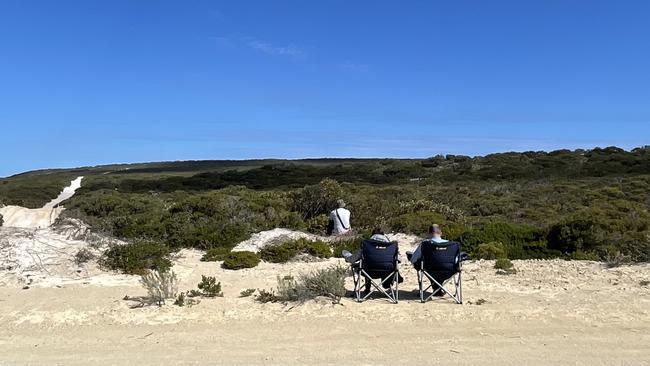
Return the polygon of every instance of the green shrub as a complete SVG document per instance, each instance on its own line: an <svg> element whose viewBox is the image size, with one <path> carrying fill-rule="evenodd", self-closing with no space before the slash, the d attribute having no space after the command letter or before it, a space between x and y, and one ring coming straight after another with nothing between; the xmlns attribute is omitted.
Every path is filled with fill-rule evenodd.
<svg viewBox="0 0 650 366"><path fill-rule="evenodd" d="M275 302L280 301L274 291L269 291L262 289L258 289L258 294L254 297L255 301L262 303Z"/></svg>
<svg viewBox="0 0 650 366"><path fill-rule="evenodd" d="M113 270L119 270L127 274L145 274L148 270L165 271L171 268L172 263L168 257L170 253L169 248L159 243L147 241L142 241L129 244L115 246L104 252L98 263L104 267Z"/></svg>
<svg viewBox="0 0 650 366"><path fill-rule="evenodd" d="M497 273L500 274L511 274L516 273L516 271L513 264L509 259L505 258L498 258L495 263L494 268L498 270Z"/></svg>
<svg viewBox="0 0 650 366"><path fill-rule="evenodd" d="M322 241L312 241L304 238L300 238L295 240L290 241L277 245L270 245L265 247L260 250L260 257L267 262L278 263L285 263L299 254L305 253L320 258L331 258L332 252L328 244Z"/></svg>
<svg viewBox="0 0 650 366"><path fill-rule="evenodd" d="M483 243L488 243L499 242L503 244L506 254L513 259L540 258L546 257L546 245L544 241L544 233L540 230L532 226L501 222L486 224L476 229L470 230L463 234L461 240L463 245L463 249L471 253L476 253L479 245Z"/></svg>
<svg viewBox="0 0 650 366"><path fill-rule="evenodd" d="M181 307L185 306L186 298L185 294L186 293L182 292L180 293L179 293L175 301L174 300L174 305L180 306Z"/></svg>
<svg viewBox="0 0 650 366"><path fill-rule="evenodd" d="M492 242L486 243L479 244L475 251L472 254L474 258L481 259L491 259L506 258L507 254L503 243L497 242Z"/></svg>
<svg viewBox="0 0 650 366"><path fill-rule="evenodd" d="M364 236L358 236L356 237L343 237L332 242L332 251L334 256L338 258L342 258L342 251L346 250L352 253L354 253L360 249Z"/></svg>
<svg viewBox="0 0 650 366"><path fill-rule="evenodd" d="M226 256L222 265L223 269L237 270L247 268L252 268L258 265L260 261L260 257L256 253L248 251L239 251L237 252L231 252Z"/></svg>
<svg viewBox="0 0 650 366"><path fill-rule="evenodd" d="M231 251L231 249L227 247L215 247L217 248L212 248L207 250L205 254L201 257L200 261L223 261Z"/></svg>
<svg viewBox="0 0 650 366"><path fill-rule="evenodd" d="M203 296L208 297L223 297L223 293L221 291L221 282L216 282L216 278L211 276L206 276L202 275L202 281L197 285L198 289L202 292Z"/></svg>

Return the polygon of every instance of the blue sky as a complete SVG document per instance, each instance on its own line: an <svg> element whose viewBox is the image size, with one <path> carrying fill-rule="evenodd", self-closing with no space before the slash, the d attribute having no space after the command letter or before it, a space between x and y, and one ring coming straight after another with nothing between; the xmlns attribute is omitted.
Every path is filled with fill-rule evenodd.
<svg viewBox="0 0 650 366"><path fill-rule="evenodd" d="M478 155L494 152L618 146L628 148L650 144L650 1L511 0L441 1L149 1L117 0L44 1L0 0L0 115L1 133L0 176L41 168L164 160L331 157L425 157L443 153Z"/></svg>

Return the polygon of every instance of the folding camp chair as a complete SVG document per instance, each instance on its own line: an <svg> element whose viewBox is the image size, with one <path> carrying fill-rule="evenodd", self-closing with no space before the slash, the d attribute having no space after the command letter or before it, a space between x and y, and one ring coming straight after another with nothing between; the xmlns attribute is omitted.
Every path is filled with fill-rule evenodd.
<svg viewBox="0 0 650 366"><path fill-rule="evenodd" d="M353 274L355 295L358 302L364 301L375 291L379 292L385 296L393 303L398 303L398 284L400 279L398 261L398 244L396 241L392 242L386 242L371 240L363 240L361 247L361 257L359 261L352 264L352 270ZM371 287L369 292L362 294L362 287L366 288Z"/></svg>
<svg viewBox="0 0 650 366"><path fill-rule="evenodd" d="M438 243L430 240L427 240L421 243L422 260L415 264L418 274L418 278L420 298L423 303L435 296L441 296L448 295L458 304L462 304L462 281L461 274L463 261L469 259L466 253L461 253L460 248L460 243L451 241L449 242ZM455 290L453 294L444 286L451 281ZM425 278L429 280L430 283L426 288L424 284ZM428 290L433 292L426 296Z"/></svg>

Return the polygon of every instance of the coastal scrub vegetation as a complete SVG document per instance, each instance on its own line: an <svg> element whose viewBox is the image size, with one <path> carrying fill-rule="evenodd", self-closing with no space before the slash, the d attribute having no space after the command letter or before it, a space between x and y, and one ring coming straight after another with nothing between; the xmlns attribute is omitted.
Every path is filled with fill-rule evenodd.
<svg viewBox="0 0 650 366"><path fill-rule="evenodd" d="M207 251L204 260L224 260L224 267L243 268L259 263L257 254L232 254L229 250L255 232L282 227L324 235L327 225L327 214L338 198L344 199L352 212L352 224L358 232L365 233L380 226L389 231L423 234L432 222L440 223L447 238L460 241L464 250L476 258L552 258L605 260L617 255L630 261L650 261L650 146L627 151L614 147L569 151L506 153L475 157L456 155L435 156L427 159L322 159L287 161L280 160L181 162L111 166L29 173L0 180L0 204L19 204L38 208L53 197L77 175L85 175L84 184L65 205L64 217L78 218L91 225L92 229L134 243L119 249L112 248L100 261L110 268L139 272L151 268L164 267L169 254L182 248L195 248ZM332 255L339 256L342 249L357 250L359 237L332 244ZM267 257L282 260L296 250L285 247L280 253L272 253ZM134 265L141 260L146 265Z"/></svg>

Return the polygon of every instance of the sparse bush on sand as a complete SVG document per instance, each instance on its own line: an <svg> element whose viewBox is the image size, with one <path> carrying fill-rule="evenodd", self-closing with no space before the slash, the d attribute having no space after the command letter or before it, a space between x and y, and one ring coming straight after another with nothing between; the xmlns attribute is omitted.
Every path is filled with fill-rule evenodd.
<svg viewBox="0 0 650 366"><path fill-rule="evenodd" d="M318 258L331 258L332 252L328 244L322 241L313 241L302 238L297 239L277 245L273 245L267 246L260 250L260 257L267 262L278 263L283 263L287 262L298 255L303 253L311 255Z"/></svg>
<svg viewBox="0 0 650 366"><path fill-rule="evenodd" d="M117 245L104 252L99 261L100 265L112 270L119 270L127 274L137 274L142 275L147 273L147 270L165 271L171 268L172 263L169 258L170 252L166 246L159 243L147 241L141 241L125 245Z"/></svg>
<svg viewBox="0 0 650 366"><path fill-rule="evenodd" d="M319 269L307 274L300 275L297 279L291 276L278 277L278 282L277 295L274 291L259 290L255 300L261 302L304 302L320 296L331 298L334 303L339 303L346 291L344 286L347 273L347 268L339 266L334 266L329 268Z"/></svg>
<svg viewBox="0 0 650 366"><path fill-rule="evenodd" d="M153 302L160 306L164 304L166 299L168 299L176 297L178 282L176 275L173 271L163 271L153 270L141 276L140 282L145 289L147 290L149 299Z"/></svg>
<svg viewBox="0 0 650 366"><path fill-rule="evenodd" d="M515 269L513 264L509 259L505 258L498 258L495 263L494 268L498 270L497 273L500 274L512 274L516 273L516 269Z"/></svg>
<svg viewBox="0 0 650 366"><path fill-rule="evenodd" d="M618 251L613 252L608 252L605 256L604 260L606 267L611 268L618 267L625 264L630 264L631 260L630 256L625 255Z"/></svg>
<svg viewBox="0 0 650 366"><path fill-rule="evenodd" d="M240 297L248 297L252 295L256 290L254 288L251 288L243 290L240 293Z"/></svg>
<svg viewBox="0 0 650 366"><path fill-rule="evenodd" d="M338 258L342 258L342 251L346 250L352 253L358 251L361 247L361 243L363 240L363 236L353 236L351 237L342 237L332 242L332 247L333 255Z"/></svg>
<svg viewBox="0 0 650 366"><path fill-rule="evenodd" d="M223 297L223 293L221 291L221 282L216 282L216 278L211 276L206 276L202 275L202 281L197 285L198 289L202 292L203 296L208 297Z"/></svg>
<svg viewBox="0 0 650 366"><path fill-rule="evenodd" d="M247 268L252 268L258 265L260 261L260 257L256 253L248 251L241 251L237 252L232 252L227 255L224 260L222 267L225 269L235 270Z"/></svg>

